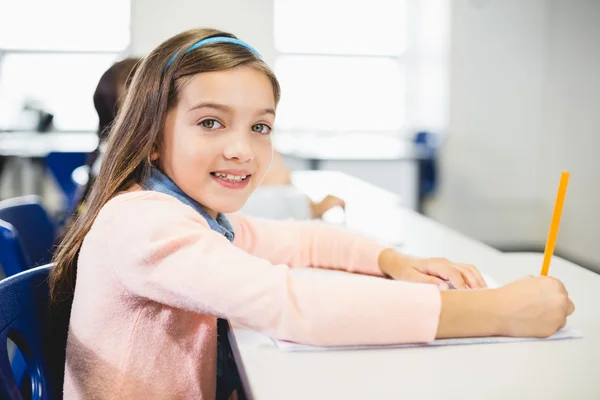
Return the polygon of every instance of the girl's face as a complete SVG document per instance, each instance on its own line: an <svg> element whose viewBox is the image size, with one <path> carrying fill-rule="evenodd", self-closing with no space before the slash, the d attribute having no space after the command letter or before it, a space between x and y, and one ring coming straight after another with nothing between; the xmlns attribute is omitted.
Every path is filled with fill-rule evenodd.
<svg viewBox="0 0 600 400"><path fill-rule="evenodd" d="M272 84L264 73L249 67L240 67L228 70L198 74L180 90L178 102L167 114L162 142L158 154L158 161L163 172L189 196L204 206L208 213L215 217L218 212L229 213L239 210L262 181L270 165L272 158L271 132L275 116L275 102Z"/></svg>

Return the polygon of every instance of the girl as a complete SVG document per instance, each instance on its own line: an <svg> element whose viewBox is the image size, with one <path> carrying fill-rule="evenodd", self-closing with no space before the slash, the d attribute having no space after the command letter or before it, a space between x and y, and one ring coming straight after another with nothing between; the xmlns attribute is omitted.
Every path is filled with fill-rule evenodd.
<svg viewBox="0 0 600 400"><path fill-rule="evenodd" d="M228 214L239 210L264 177L272 157L271 132L280 91L276 77L252 47L227 33L211 30L190 30L168 40L151 52L139 67L111 134L101 169L88 204L64 238L55 259L56 265L51 277L51 295L57 310L70 311L64 389L66 398L229 398L238 386L227 339L227 319L281 339L317 345L346 345L427 342L435 338L490 335L548 336L561 327L573 309L562 283L548 277L528 278L492 290L445 290L448 281L458 289L486 287L475 267L439 259L415 259L358 236L318 222L269 221ZM341 269L374 278L348 279L310 274L291 275L288 266L308 266Z"/></svg>

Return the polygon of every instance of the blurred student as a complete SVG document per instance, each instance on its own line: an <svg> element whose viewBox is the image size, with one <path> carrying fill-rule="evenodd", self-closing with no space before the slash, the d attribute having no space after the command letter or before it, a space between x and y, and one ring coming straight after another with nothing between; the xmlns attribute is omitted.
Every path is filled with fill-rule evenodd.
<svg viewBox="0 0 600 400"><path fill-rule="evenodd" d="M323 214L336 206L344 208L346 203L341 199L332 195L327 196L319 202L314 202L292 184L291 179L291 170L286 166L281 154L275 151L273 155L273 161L262 183L250 197L240 211L245 214L253 216L275 219L285 219L289 218L300 219L322 218Z"/></svg>
<svg viewBox="0 0 600 400"><path fill-rule="evenodd" d="M80 207L85 198L89 195L92 186L98 174L106 144L107 137L123 101L128 87L142 58L126 58L124 60L114 63L100 78L93 96L94 105L98 116L99 122L97 133L99 140L99 146L91 153L86 162L88 169L88 180L84 187L79 191L76 209Z"/></svg>

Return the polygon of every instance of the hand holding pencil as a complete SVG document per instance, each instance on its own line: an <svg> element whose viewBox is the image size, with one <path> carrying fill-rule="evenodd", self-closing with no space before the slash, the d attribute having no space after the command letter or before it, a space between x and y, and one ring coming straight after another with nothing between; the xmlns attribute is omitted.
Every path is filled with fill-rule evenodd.
<svg viewBox="0 0 600 400"><path fill-rule="evenodd" d="M510 321L507 327L506 334L510 336L531 336L546 337L551 335L566 325L567 317L573 313L575 307L569 297L565 287L559 280L547 276L556 243L569 177L569 173L565 171L561 174L560 182L545 248L543 263L540 277L527 277L500 288L501 289Z"/></svg>

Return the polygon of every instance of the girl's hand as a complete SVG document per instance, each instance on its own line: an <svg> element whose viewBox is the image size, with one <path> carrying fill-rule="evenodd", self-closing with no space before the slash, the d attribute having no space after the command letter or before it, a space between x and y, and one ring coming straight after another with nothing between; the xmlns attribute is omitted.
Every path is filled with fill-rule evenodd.
<svg viewBox="0 0 600 400"><path fill-rule="evenodd" d="M498 302L502 305L502 309L509 322L506 326L506 330L501 333L507 336L538 337L548 337L565 326L567 317L574 312L574 304L570 299L563 283L553 277L541 276L533 277L529 276L508 284L497 289Z"/></svg>
<svg viewBox="0 0 600 400"><path fill-rule="evenodd" d="M472 265L468 264L454 263L444 258L418 258L404 255L392 249L386 249L379 255L379 267L384 273L393 279L406 281L437 284L442 290L451 288L448 282L456 289L477 288L486 288L487 286L479 271Z"/></svg>
<svg viewBox="0 0 600 400"><path fill-rule="evenodd" d="M574 307L563 284L556 279L543 276L537 277L527 277L498 288L489 290L453 290L441 292L442 306L436 338L495 336L534 337L548 337L566 325L567 317L573 313Z"/></svg>

